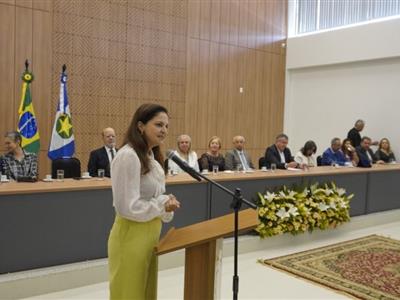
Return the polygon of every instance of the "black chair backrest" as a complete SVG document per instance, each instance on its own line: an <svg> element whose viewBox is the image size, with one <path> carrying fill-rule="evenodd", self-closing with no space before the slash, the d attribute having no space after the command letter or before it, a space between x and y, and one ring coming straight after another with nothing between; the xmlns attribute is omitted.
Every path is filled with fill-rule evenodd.
<svg viewBox="0 0 400 300"><path fill-rule="evenodd" d="M169 158L165 159L164 164L164 170L166 174L168 172L169 164L169 159L167 159Z"/></svg>
<svg viewBox="0 0 400 300"><path fill-rule="evenodd" d="M201 158L200 158L197 160L198 162L200 173L202 171Z"/></svg>
<svg viewBox="0 0 400 300"><path fill-rule="evenodd" d="M318 156L317 157L317 166L321 166L322 164L322 156L320 155Z"/></svg>
<svg viewBox="0 0 400 300"><path fill-rule="evenodd" d="M81 176L81 165L79 159L75 158L59 158L61 159L56 159L52 161L52 178L57 178L57 170L64 170L64 178L82 177Z"/></svg>
<svg viewBox="0 0 400 300"><path fill-rule="evenodd" d="M258 162L259 164L259 169L263 168L261 167L266 167L265 159L264 155L263 157L260 157Z"/></svg>

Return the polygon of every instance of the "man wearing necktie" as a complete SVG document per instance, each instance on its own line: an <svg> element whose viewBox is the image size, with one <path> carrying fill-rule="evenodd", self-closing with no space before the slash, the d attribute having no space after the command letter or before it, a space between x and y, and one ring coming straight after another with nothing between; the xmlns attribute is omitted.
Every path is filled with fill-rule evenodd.
<svg viewBox="0 0 400 300"><path fill-rule="evenodd" d="M243 136L235 136L233 139L233 143L234 149L227 151L226 155L225 156L225 161L226 169L229 170L245 170L243 171L254 169L253 163L252 163L250 155L244 149L245 140Z"/></svg>
<svg viewBox="0 0 400 300"><path fill-rule="evenodd" d="M88 171L91 177L96 177L99 169L105 169L105 177L111 177L110 172L110 165L116 154L117 150L115 147L116 143L116 137L115 132L113 128L106 128L102 131L103 147L93 150L90 154L88 165Z"/></svg>

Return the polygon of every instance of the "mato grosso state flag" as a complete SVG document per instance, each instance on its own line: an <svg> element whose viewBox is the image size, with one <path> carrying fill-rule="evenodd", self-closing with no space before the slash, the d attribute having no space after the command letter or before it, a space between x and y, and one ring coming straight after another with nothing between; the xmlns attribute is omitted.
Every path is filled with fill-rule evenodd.
<svg viewBox="0 0 400 300"><path fill-rule="evenodd" d="M61 77L59 101L54 123L53 128L51 140L48 153L48 157L52 160L60 158L69 158L73 156L75 149L74 135L73 133L70 109L69 107L68 100L66 84L67 80L66 70L66 66L64 64L63 67Z"/></svg>
<svg viewBox="0 0 400 300"><path fill-rule="evenodd" d="M25 71L22 76L23 83L22 85L22 89L21 102L18 111L19 115L17 130L21 135L22 139L21 147L27 152L38 153L40 148L40 139L37 122L33 106L30 88L30 85L34 78L32 73L28 71L29 64L26 59L25 66Z"/></svg>

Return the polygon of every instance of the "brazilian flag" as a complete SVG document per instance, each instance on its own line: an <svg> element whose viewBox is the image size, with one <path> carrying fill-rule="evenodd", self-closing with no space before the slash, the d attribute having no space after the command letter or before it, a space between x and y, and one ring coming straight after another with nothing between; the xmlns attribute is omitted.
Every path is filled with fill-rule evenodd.
<svg viewBox="0 0 400 300"><path fill-rule="evenodd" d="M33 106L30 88L30 85L34 78L33 74L28 70L28 65L26 62L26 69L22 76L23 83L22 86L22 92L21 101L18 112L19 114L18 126L17 131L21 134L22 138L22 148L27 152L38 153L40 148L40 139L37 122Z"/></svg>

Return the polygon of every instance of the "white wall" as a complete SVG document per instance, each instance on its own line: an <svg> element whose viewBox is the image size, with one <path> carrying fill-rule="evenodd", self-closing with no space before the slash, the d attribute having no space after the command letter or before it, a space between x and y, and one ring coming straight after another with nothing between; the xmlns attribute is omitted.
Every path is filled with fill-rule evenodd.
<svg viewBox="0 0 400 300"><path fill-rule="evenodd" d="M389 138L395 151L396 157L400 162L400 33L400 19L385 22L372 24L290 39L288 41L285 110L284 128L290 139L289 142L292 152L296 152L307 140L312 139L317 143L319 154L330 145L330 139L337 136L341 138L346 137L348 130L353 127L355 120L360 118L366 120L366 126L362 134L377 140L383 137ZM384 28L385 32L378 30ZM350 48L349 41L353 44ZM346 53L341 52L346 48Z"/></svg>

